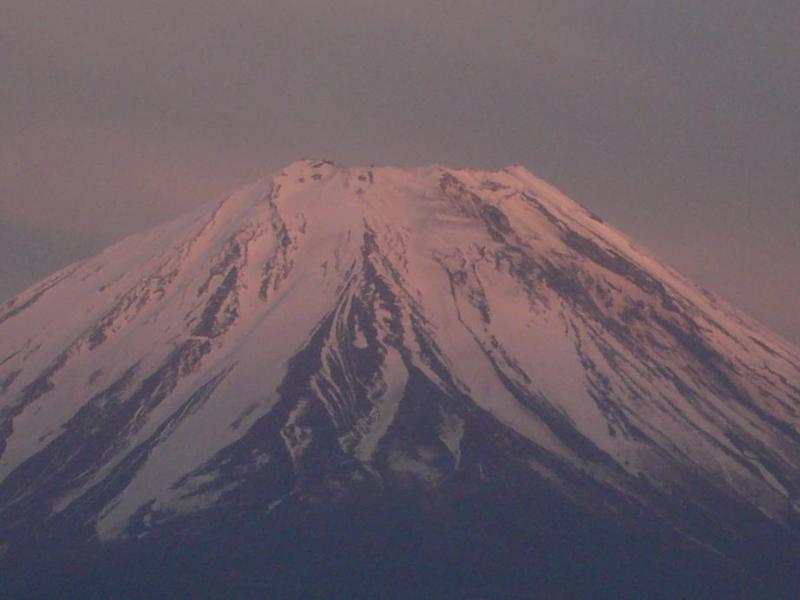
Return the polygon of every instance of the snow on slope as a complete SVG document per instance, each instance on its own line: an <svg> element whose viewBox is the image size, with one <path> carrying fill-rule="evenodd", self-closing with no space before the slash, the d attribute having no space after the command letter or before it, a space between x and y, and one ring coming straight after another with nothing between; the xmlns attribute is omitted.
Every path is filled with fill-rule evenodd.
<svg viewBox="0 0 800 600"><path fill-rule="evenodd" d="M531 468L557 478L548 461L569 466L622 493L632 495L642 476L670 493L692 494L684 483L688 473L706 480L779 522L796 510L800 485L800 357L797 350L637 248L631 241L518 165L495 172L447 169L342 168L323 161L301 161L216 203L156 229L126 239L96 257L60 271L0 308L0 522L29 521L72 511L91 523L103 539L224 501L254 479L292 472L288 494L297 493L309 465L349 456L369 477L409 479L432 486L460 469L475 409L531 443Z"/></svg>

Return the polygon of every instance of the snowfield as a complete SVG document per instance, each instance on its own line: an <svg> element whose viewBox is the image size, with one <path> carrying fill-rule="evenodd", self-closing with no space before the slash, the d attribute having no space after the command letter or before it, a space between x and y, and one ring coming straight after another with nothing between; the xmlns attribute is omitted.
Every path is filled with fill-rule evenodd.
<svg viewBox="0 0 800 600"><path fill-rule="evenodd" d="M364 485L437 487L458 478L489 478L498 455L524 461L532 475L548 481L591 505L594 487L661 515L685 506L713 515L721 498L748 507L780 527L792 527L800 500L800 354L797 349L670 269L595 216L518 165L493 172L444 168L344 168L325 161L301 161L173 222L126 239L92 258L61 270L0 308L0 530L24 531L59 518L78 520L102 540L141 536L178 517L256 497L271 510L286 503L357 493ZM696 494L696 481L714 491Z"/></svg>

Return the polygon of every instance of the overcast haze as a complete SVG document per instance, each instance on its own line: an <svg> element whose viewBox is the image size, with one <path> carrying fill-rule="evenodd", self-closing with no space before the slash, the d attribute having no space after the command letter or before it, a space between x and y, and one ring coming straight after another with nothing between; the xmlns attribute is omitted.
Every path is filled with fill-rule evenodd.
<svg viewBox="0 0 800 600"><path fill-rule="evenodd" d="M800 73L800 2L614 0L598 2L355 0L113 2L1 0L0 17L0 297L6 298L65 263L88 256L128 233L162 221L303 156L329 158L344 164L443 164L491 168L521 162L696 280L795 342L800 342Z"/></svg>

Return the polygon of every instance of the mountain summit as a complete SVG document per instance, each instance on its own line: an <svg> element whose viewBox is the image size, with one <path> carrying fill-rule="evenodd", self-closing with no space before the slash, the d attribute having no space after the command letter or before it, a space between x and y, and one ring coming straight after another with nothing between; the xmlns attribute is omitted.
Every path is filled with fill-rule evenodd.
<svg viewBox="0 0 800 600"><path fill-rule="evenodd" d="M609 225L520 166L491 171L428 168L343 168L326 161L302 161L164 226L127 238L95 257L67 267L0 307L0 544L2 573L16 573L34 563L56 583L115 593L209 589L210 584L255 597L370 597L542 597L546 593L598 597L626 592L668 597L789 591L800 567L800 351L648 255Z"/></svg>

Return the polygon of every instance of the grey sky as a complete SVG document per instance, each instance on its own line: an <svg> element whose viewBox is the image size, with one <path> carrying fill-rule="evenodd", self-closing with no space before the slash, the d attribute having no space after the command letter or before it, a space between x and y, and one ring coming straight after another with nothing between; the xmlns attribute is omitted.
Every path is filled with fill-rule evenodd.
<svg viewBox="0 0 800 600"><path fill-rule="evenodd" d="M800 342L800 75L800 3L793 1L695 0L568 1L275 0L71 1L1 0L0 19L0 296L6 298L58 266L92 253L129 232L149 226L303 156L327 157L342 163L416 164L436 162L460 166L493 167L520 162L597 212L690 276L795 341Z"/></svg>

